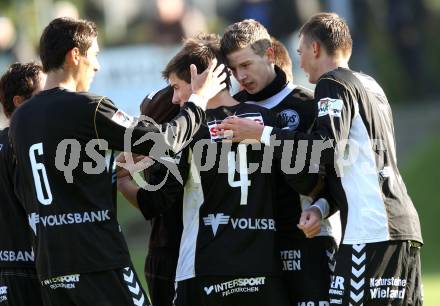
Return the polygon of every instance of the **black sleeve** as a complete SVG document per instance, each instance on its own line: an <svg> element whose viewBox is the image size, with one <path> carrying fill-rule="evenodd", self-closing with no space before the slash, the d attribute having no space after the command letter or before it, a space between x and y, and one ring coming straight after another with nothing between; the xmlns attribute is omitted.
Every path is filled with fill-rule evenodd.
<svg viewBox="0 0 440 306"><path fill-rule="evenodd" d="M205 118L205 112L200 108L191 102L187 102L180 112L174 119L167 123L161 124L155 124L145 121L139 121L120 110L108 99L103 96L95 105L93 117L93 121L96 137L107 141L111 149L115 149L121 151L131 152L156 157L164 156L166 151L171 151L176 153L182 150L191 140L200 127Z"/></svg>
<svg viewBox="0 0 440 306"><path fill-rule="evenodd" d="M328 189L327 184L326 185L326 186L322 192L315 198L315 201L319 199L320 198L324 198L327 202L329 206L329 212L325 219L329 218L331 216L339 210L339 208L335 200L332 196Z"/></svg>
<svg viewBox="0 0 440 306"><path fill-rule="evenodd" d="M137 196L137 201L144 218L148 220L157 217L168 210L174 205L182 205L183 187L186 183L189 171L188 154L188 150L184 150L178 160L178 168L181 174L183 180L182 183L178 181L174 175L161 163L155 163L148 176L147 182L153 186L157 186L165 181L162 187L154 191L143 189L139 189Z"/></svg>
<svg viewBox="0 0 440 306"><path fill-rule="evenodd" d="M318 163L310 166L316 168L321 164L334 164L334 159L336 148L340 152L344 152L350 129L355 111L355 104L352 96L347 88L335 80L326 78L320 80L315 90L315 100L318 106L318 115L315 126L310 134L299 131L293 131L274 128L271 134L275 136L277 140L281 141L281 145L276 146L275 151L275 158L281 159L285 140L298 142L304 141L309 153L313 152L312 161ZM321 150L324 141L329 148ZM319 160L313 159L316 153L318 154ZM294 160L297 154L293 154Z"/></svg>

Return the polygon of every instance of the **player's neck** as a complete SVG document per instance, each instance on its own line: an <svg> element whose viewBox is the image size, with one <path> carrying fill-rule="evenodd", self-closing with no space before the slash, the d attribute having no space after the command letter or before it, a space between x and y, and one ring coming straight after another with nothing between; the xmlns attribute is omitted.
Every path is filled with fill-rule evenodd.
<svg viewBox="0 0 440 306"><path fill-rule="evenodd" d="M319 66L319 74L320 76L326 73L336 69L339 68L344 68L349 69L348 60L340 56L330 57L331 56L327 56L322 59L322 63Z"/></svg>
<svg viewBox="0 0 440 306"><path fill-rule="evenodd" d="M207 102L207 109L213 109L217 108L221 106L233 106L238 104L238 103L230 94L228 90L223 90Z"/></svg>
<svg viewBox="0 0 440 306"><path fill-rule="evenodd" d="M77 91L77 85L75 80L72 75L66 73L62 68L60 69L48 72L46 82L44 88L44 90L48 90L53 88L60 87L67 89L74 92Z"/></svg>

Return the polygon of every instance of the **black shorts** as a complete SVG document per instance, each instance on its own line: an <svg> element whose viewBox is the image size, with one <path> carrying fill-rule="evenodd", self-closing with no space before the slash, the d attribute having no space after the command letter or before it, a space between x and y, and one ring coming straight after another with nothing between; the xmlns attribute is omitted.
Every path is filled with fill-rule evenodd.
<svg viewBox="0 0 440 306"><path fill-rule="evenodd" d="M279 237L279 247L283 274L283 278L288 289L290 301L292 305L328 305L329 301L329 292L332 269L334 268L334 261L336 250L336 243L332 236L320 236L313 238L294 239L287 237Z"/></svg>
<svg viewBox="0 0 440 306"><path fill-rule="evenodd" d="M152 303L155 306L171 306L175 295L175 275L177 264L178 251L177 254L166 252L153 252L146 257L145 266L145 274Z"/></svg>
<svg viewBox="0 0 440 306"><path fill-rule="evenodd" d="M422 287L420 257L420 244L409 241L386 241L383 242L353 245L340 245L339 251L336 257L336 266L330 289L330 305L422 305Z"/></svg>
<svg viewBox="0 0 440 306"><path fill-rule="evenodd" d="M282 306L290 306L285 286L280 278L261 276L221 276L211 277L207 276L205 277L198 277L182 281L176 282L176 295L173 306L267 306L271 305Z"/></svg>
<svg viewBox="0 0 440 306"><path fill-rule="evenodd" d="M150 305L148 298L140 284L137 276L132 268L127 268L98 272L78 274L62 276L42 281L42 287L44 303L45 306L140 306L145 306Z"/></svg>
<svg viewBox="0 0 440 306"><path fill-rule="evenodd" d="M38 280L35 269L25 268L0 268L0 306L41 306L43 305L40 282Z"/></svg>

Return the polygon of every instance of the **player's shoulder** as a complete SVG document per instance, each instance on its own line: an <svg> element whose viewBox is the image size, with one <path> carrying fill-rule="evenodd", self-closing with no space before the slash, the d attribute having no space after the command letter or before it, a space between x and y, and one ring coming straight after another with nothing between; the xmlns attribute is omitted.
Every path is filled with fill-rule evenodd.
<svg viewBox="0 0 440 306"><path fill-rule="evenodd" d="M89 92L74 92L73 94L79 99L89 103L96 104L104 102L114 104L109 97Z"/></svg>
<svg viewBox="0 0 440 306"><path fill-rule="evenodd" d="M314 97L314 95L313 91L300 85L295 86L295 87L290 94L290 97L295 99L298 100L307 102L309 101L313 101Z"/></svg>
<svg viewBox="0 0 440 306"><path fill-rule="evenodd" d="M320 77L317 83L317 88L331 86L339 86L349 88L353 86L359 82L359 81L355 74L352 70L344 68L339 67L339 68L327 72Z"/></svg>

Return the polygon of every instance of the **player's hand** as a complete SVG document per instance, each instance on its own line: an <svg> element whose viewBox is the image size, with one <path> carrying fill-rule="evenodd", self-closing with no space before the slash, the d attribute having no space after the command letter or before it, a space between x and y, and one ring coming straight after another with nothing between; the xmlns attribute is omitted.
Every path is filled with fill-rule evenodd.
<svg viewBox="0 0 440 306"><path fill-rule="evenodd" d="M196 66L193 64L190 65L191 78L191 82L192 92L200 96L206 100L206 102L217 94L226 87L226 83L224 82L226 78L226 72L222 72L226 69L223 63L216 68L217 63L217 59L213 59L209 66L208 66L206 70L199 74L198 74Z"/></svg>
<svg viewBox="0 0 440 306"><path fill-rule="evenodd" d="M117 176L118 180L125 177L131 179L132 174L143 170L149 167L154 161L150 158L145 156L124 152L123 152L118 155L116 159L117 171Z"/></svg>
<svg viewBox="0 0 440 306"><path fill-rule="evenodd" d="M263 132L264 126L257 122L253 120L244 118L235 117L231 117L221 121L223 122L216 127L219 131L219 135L225 136L229 136L228 133L231 134L232 140L234 142L240 142L255 143L260 141Z"/></svg>
<svg viewBox="0 0 440 306"><path fill-rule="evenodd" d="M321 227L321 217L322 219L321 213L319 209L315 207L310 207L308 208L302 212L298 226L298 228L302 230L306 236L308 238L312 238L319 234Z"/></svg>

